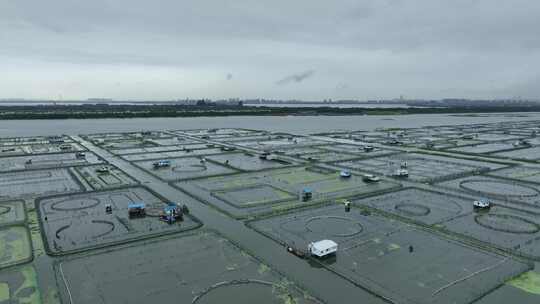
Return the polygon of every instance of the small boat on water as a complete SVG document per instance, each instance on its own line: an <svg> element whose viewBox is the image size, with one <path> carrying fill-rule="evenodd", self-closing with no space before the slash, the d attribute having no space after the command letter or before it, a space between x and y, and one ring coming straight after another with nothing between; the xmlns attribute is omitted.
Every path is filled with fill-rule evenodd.
<svg viewBox="0 0 540 304"><path fill-rule="evenodd" d="M350 178L352 175L350 171L348 170L344 170L340 172L340 177L345 178Z"/></svg>
<svg viewBox="0 0 540 304"><path fill-rule="evenodd" d="M398 177L402 177L404 178L409 176L409 173L407 169L401 168L399 169L398 169L394 172L393 176Z"/></svg>
<svg viewBox="0 0 540 304"><path fill-rule="evenodd" d="M473 207L475 210L484 209L482 210L490 209L492 204L490 200L486 198L482 198L478 200L475 200L473 203Z"/></svg>
<svg viewBox="0 0 540 304"><path fill-rule="evenodd" d="M105 174L110 172L110 170L108 166L101 166L97 168L96 171L96 172L100 173Z"/></svg>
<svg viewBox="0 0 540 304"><path fill-rule="evenodd" d="M370 152L374 150L374 147L369 145L367 145L363 146L364 153L365 152Z"/></svg>
<svg viewBox="0 0 540 304"><path fill-rule="evenodd" d="M158 168L162 168L169 167L171 164L172 163L168 160L160 160L158 161L153 163L153 167L157 169Z"/></svg>
<svg viewBox="0 0 540 304"><path fill-rule="evenodd" d="M364 174L362 178L363 181L366 182L370 183L373 182L379 182L380 180L380 178L372 174Z"/></svg>
<svg viewBox="0 0 540 304"><path fill-rule="evenodd" d="M514 147L527 147L531 146L531 145L529 141L524 139L521 139L516 141L513 144Z"/></svg>
<svg viewBox="0 0 540 304"><path fill-rule="evenodd" d="M306 257L306 253L305 252L291 246L287 245L286 246L286 250L290 253L300 258L304 259Z"/></svg>

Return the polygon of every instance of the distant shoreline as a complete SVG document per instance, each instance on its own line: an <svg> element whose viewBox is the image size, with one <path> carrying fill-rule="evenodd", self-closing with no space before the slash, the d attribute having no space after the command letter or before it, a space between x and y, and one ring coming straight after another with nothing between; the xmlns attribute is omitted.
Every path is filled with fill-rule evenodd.
<svg viewBox="0 0 540 304"><path fill-rule="evenodd" d="M540 112L540 106L521 106L463 107L415 107L403 108L399 107L393 108L361 108L355 107L347 108L325 107L283 107L239 106L214 106L158 105L87 105L50 105L28 106L0 106L0 120L47 119L81 119L114 118L187 117L212 117L235 116L314 116L321 115L332 116L355 115L398 115L421 114L462 114L473 115L483 113Z"/></svg>

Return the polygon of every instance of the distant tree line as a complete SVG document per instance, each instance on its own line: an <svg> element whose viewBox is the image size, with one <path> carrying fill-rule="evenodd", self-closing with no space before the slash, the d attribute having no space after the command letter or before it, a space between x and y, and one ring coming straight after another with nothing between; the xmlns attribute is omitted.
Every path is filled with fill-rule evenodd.
<svg viewBox="0 0 540 304"><path fill-rule="evenodd" d="M301 115L395 115L418 114L466 114L512 112L540 112L540 106L535 107L527 106L512 106L502 107L498 106L488 107L483 106L475 107L431 107L419 108L415 107L409 108L347 108L325 107L261 107L218 105L131 105L97 105L86 104L82 105L48 105L26 106L0 106L0 119L83 119L106 118L136 118L159 117L191 117L214 116L262 116Z"/></svg>

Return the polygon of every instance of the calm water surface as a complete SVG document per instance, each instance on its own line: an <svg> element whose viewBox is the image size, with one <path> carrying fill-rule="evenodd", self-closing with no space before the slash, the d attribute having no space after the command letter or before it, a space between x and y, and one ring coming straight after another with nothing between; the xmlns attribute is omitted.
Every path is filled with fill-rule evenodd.
<svg viewBox="0 0 540 304"><path fill-rule="evenodd" d="M124 119L78 119L56 120L10 120L0 121L0 136L21 136L66 134L70 135L106 132L113 132L145 130L172 129L223 128L242 128L261 129L302 134L306 134L336 130L369 130L381 127L403 127L408 128L435 125L450 125L483 123L509 121L540 120L540 113L508 113L504 114L486 114L479 117L463 116L454 116L447 114L388 115L380 116L273 116L269 117L249 116L177 118L146 118Z"/></svg>

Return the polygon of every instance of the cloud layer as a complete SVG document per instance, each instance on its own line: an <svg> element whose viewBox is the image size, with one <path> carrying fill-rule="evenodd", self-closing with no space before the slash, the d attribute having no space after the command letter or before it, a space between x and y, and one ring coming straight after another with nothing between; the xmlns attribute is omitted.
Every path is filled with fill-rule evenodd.
<svg viewBox="0 0 540 304"><path fill-rule="evenodd" d="M540 60L540 2L535 0L494 1L490 0L416 0L362 0L310 1L186 0L141 1L137 0L62 0L50 1L6 0L0 3L0 97L49 98L78 98L101 97L137 99L212 98L245 97L320 99L331 98L390 98L402 95L409 98L469 97L473 98L518 97L539 98Z"/></svg>
<svg viewBox="0 0 540 304"><path fill-rule="evenodd" d="M276 84L280 85L284 85L292 83L299 83L309 78L314 75L315 71L311 70L310 70L296 74L293 74L285 77L276 82Z"/></svg>

